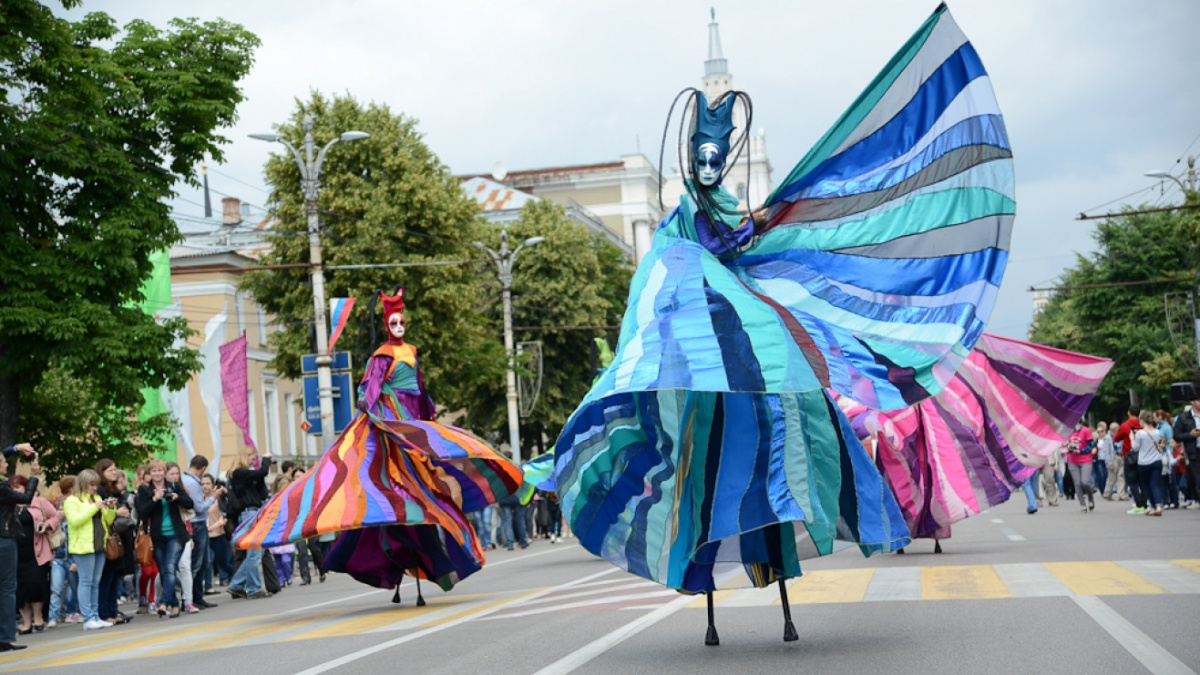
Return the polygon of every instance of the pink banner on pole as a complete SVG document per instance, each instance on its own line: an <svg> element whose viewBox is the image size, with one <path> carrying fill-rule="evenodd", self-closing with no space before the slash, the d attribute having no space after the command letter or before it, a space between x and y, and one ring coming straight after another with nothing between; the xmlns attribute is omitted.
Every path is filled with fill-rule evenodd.
<svg viewBox="0 0 1200 675"><path fill-rule="evenodd" d="M351 311L357 298L349 297L351 298L331 298L331 309L330 316L332 328L328 349L331 354L334 350L334 346L342 333L347 323Z"/></svg>
<svg viewBox="0 0 1200 675"><path fill-rule="evenodd" d="M222 389L225 405L235 423L242 432L244 443L258 450L249 432L248 366L247 357L247 338L244 331L241 336L220 346L221 377Z"/></svg>

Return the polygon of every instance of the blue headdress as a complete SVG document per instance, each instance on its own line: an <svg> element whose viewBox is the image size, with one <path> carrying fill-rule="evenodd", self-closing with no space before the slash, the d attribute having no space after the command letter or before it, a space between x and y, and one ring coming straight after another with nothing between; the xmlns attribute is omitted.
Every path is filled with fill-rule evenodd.
<svg viewBox="0 0 1200 675"><path fill-rule="evenodd" d="M730 149L730 137L734 131L733 116L733 106L737 99L736 95L723 95L714 106L710 107L706 97L702 92L695 91L695 114L693 131L691 136L690 159L693 163L701 154L701 148L706 145L715 145L719 156L719 163L724 170ZM720 179L725 175L723 171L716 184L720 184Z"/></svg>

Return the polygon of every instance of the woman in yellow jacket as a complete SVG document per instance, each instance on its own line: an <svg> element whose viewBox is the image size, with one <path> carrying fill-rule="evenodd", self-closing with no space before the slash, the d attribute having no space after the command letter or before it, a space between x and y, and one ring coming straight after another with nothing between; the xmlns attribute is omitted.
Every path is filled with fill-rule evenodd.
<svg viewBox="0 0 1200 675"><path fill-rule="evenodd" d="M116 500L103 501L96 493L100 481L98 473L86 468L77 476L76 489L66 500L63 509L68 522L68 551L76 563L79 577L78 592L80 609L84 617L83 629L92 630L109 627L110 623L100 620L98 612L99 586L105 562L105 542L116 515Z"/></svg>

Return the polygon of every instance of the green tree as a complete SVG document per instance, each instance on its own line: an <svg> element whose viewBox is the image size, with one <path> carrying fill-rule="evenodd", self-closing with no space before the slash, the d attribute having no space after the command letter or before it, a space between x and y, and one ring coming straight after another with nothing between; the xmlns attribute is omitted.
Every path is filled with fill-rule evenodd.
<svg viewBox="0 0 1200 675"><path fill-rule="evenodd" d="M1090 257L1078 256L1076 265L1058 279L1061 287L1036 319L1030 338L1035 342L1114 359L1114 367L1101 386L1091 408L1101 418L1123 419L1129 400L1129 390L1135 391L1143 408L1171 407L1168 385L1172 381L1190 379L1194 368L1195 351L1187 344L1177 349L1170 338L1164 315L1164 293L1192 290L1196 282L1195 248L1184 235L1185 217L1175 212L1124 215L1100 222L1093 235L1100 249ZM1180 281L1157 283L1139 283L1175 279Z"/></svg>
<svg viewBox="0 0 1200 675"><path fill-rule="evenodd" d="M542 341L543 364L540 394L530 416L521 421L522 454L527 458L547 449L555 440L566 420L586 394L595 376L593 337L605 337L614 343L617 330L573 330L578 327L619 325L623 311L632 271L620 251L601 236L590 233L585 226L569 219L562 206L546 201L530 201L524 208L519 219L508 227L510 247L533 236L544 236L545 242L522 251L515 264L513 293L515 340ZM466 424L478 433L487 431L496 439L507 440L507 414L504 374L475 380ZM498 340L503 330L501 288L490 265L483 277L487 317ZM483 241L494 249L499 246L499 228L493 225L485 232Z"/></svg>
<svg viewBox="0 0 1200 675"><path fill-rule="evenodd" d="M314 92L308 101L299 101L290 122L280 126L278 132L296 146L303 143L302 119L306 114L314 118L313 136L322 144L344 131L357 130L371 133L370 139L335 146L327 156L321 177L323 187L319 201L324 261L327 266L370 264L423 263L478 259L475 247L477 205L463 194L458 181L424 143L414 120L377 103L363 105L349 96L326 97ZM352 350L358 375L376 346L368 338L368 309L375 292L406 285L408 339L418 347L424 378L441 409L461 407L465 388L474 378L503 372L503 350L490 333L481 315L477 272L467 264L360 269L326 270L326 292L329 297L358 297L344 336L336 343L339 350ZM273 366L286 377L299 377L301 356L312 352L313 301L308 268L256 272L245 275L242 285L264 309L278 316L285 328L269 338L277 353ZM299 170L290 154L273 154L265 167L271 189L270 206L279 219L268 238L272 248L262 261L267 264L307 263L310 258ZM376 342L384 339L381 325Z"/></svg>
<svg viewBox="0 0 1200 675"><path fill-rule="evenodd" d="M55 16L49 8L31 0L5 0L0 17L0 180L6 190L0 205L0 389L0 446L25 438L59 439L57 448L77 456L60 458L63 466L86 463L83 447L104 442L94 427L105 419L129 421L105 427L127 441L145 430L135 419L143 387L182 387L198 364L193 351L172 348L173 339L187 330L181 319L160 324L138 308L143 281L151 274L151 254L180 240L167 203L178 180L195 181L192 168L207 155L219 160L224 139L214 131L233 122L242 94L237 82L249 72L257 37L226 21L173 20L164 31L142 21L131 22L121 32L104 13L92 13L76 23ZM74 397L85 412L76 416L50 414ZM170 420L148 420L150 431L165 429ZM23 397L38 401L39 410L19 405ZM62 0L64 9L79 6L78 0ZM51 419L64 426L49 430Z"/></svg>

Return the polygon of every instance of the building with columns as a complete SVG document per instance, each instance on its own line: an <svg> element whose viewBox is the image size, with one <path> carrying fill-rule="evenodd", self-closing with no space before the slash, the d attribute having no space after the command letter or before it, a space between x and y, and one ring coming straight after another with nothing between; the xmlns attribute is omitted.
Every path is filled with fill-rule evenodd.
<svg viewBox="0 0 1200 675"><path fill-rule="evenodd" d="M511 171L499 169L491 175L468 175L460 177L465 181L489 178L506 187L537 197L545 198L582 213L581 218L592 217L602 223L609 233L620 240L637 263L650 248L654 226L677 205L684 191L683 174L676 163L666 175L661 175L654 163L643 154L638 153L603 162ZM760 129L748 138L746 147L727 175L723 186L740 199L742 211L759 206L767 197L771 188L771 167L767 152L765 132ZM700 87L710 101L733 89L733 79L724 56L715 14L708 28L708 56ZM747 127L743 110L735 109L735 136ZM661 185L664 209L659 208L659 191Z"/></svg>

